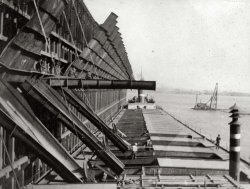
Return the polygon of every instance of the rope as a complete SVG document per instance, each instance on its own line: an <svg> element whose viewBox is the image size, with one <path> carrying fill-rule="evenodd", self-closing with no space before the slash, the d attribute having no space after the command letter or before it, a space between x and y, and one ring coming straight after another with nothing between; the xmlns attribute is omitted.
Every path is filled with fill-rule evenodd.
<svg viewBox="0 0 250 189"><path fill-rule="evenodd" d="M46 44L45 45L47 50L47 46L49 51L49 52L51 56L50 57L55 68L55 63L53 57L53 55L50 48L50 42L49 42L45 32L45 30L41 19L37 5L35 0L33 0L33 1L37 15L38 15L39 23L41 27L45 40Z"/></svg>
<svg viewBox="0 0 250 189"><path fill-rule="evenodd" d="M79 15L76 8L74 0L72 2L74 9L76 13L77 19L79 23L81 31L83 35L84 40L87 47L90 49L88 44L84 30L81 22L80 19ZM93 108L90 103L88 98L86 96L85 92L82 94L84 94L86 99L87 99L87 104L88 102L89 106L93 112L94 112ZM94 61L91 53L90 52L90 56L92 63L93 61L94 67L97 67ZM96 71L96 68L94 71L95 75L99 76L98 75ZM88 63L87 63L84 68L86 67Z"/></svg>
<svg viewBox="0 0 250 189"><path fill-rule="evenodd" d="M20 189L21 188L20 185L19 181L18 181L16 173L15 173L13 165L9 154L4 140L2 136L0 136L3 143L4 149L6 153L11 167L14 177L14 178L16 181L17 187Z"/></svg>
<svg viewBox="0 0 250 189"><path fill-rule="evenodd" d="M69 25L65 12L66 11L63 11L63 15L66 22L67 28L70 34L71 39L73 44L75 48L75 52L78 59L79 59L79 54L78 56L77 48L75 44L73 36L71 31ZM66 73L73 63L73 60L70 65L68 67L65 72Z"/></svg>
<svg viewBox="0 0 250 189"><path fill-rule="evenodd" d="M39 23L41 27L44 37L46 41L46 47L48 44L47 37L43 26L41 18L39 12L37 5L35 0L33 0L33 1L37 15L38 15Z"/></svg>
<svg viewBox="0 0 250 189"><path fill-rule="evenodd" d="M90 49L88 44L84 30L82 24L80 20L80 18L75 5L74 0L72 0L72 2L74 9L76 13L77 19L79 23L83 36L85 43L88 49L89 48ZM92 63L93 61L94 67L97 67L95 63L91 54L90 52L90 56ZM94 71L94 74L98 76L98 75L96 71L96 68Z"/></svg>
<svg viewBox="0 0 250 189"><path fill-rule="evenodd" d="M83 27L81 23L80 18L75 5L74 0L72 2L74 9L76 13L77 19L79 23L83 36L86 46L90 49L88 44L87 41ZM69 27L69 26L65 12L63 12L64 17L66 21L67 27L70 33L70 35L74 45L75 46L73 39L73 36ZM90 109L94 112L94 110L87 96L86 95L85 91L83 91L83 93L87 101L87 103ZM92 63L93 61L94 67L92 68L97 67L94 61L91 53L90 52L90 56ZM98 75L95 68L94 73L94 74L98 76ZM66 102L67 102L66 99L64 92L63 93L64 97ZM88 63L86 64L85 64L84 68L86 67ZM77 53L78 59L79 57ZM102 127L102 131L103 133L103 129ZM82 87L83 89L83 86Z"/></svg>

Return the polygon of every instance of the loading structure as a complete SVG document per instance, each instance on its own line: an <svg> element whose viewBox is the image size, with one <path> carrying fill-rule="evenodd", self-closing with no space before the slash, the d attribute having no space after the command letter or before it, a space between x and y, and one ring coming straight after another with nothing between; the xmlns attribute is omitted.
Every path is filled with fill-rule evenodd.
<svg viewBox="0 0 250 189"><path fill-rule="evenodd" d="M179 188L198 188L202 186L212 188L238 188L238 184L228 176L221 175L228 172L226 162L228 157L221 151L216 153L208 148L209 144L203 138L196 138L199 134L190 131L169 115L158 109L150 110L144 107L131 110L125 110L121 108L126 102L126 89L139 89L144 90L155 89L155 82L135 81L119 29L116 25L117 17L114 13L110 14L103 24L99 25L94 20L82 0L59 0L55 1L25 0L3 0L0 6L1 25L0 34L0 119L0 187L9 189L20 188L34 189L45 188L135 188L162 188L166 187ZM131 159L132 145L138 143L138 151L135 159ZM215 168L208 167L207 161L212 162Z"/></svg>
<svg viewBox="0 0 250 189"><path fill-rule="evenodd" d="M85 165L76 158L77 154L87 154L85 159L97 159L105 163L105 167L94 165L99 169L114 177L121 174L124 170L124 164L106 147L106 140L110 142L123 152L129 151L131 145L113 130L108 124L126 102L126 89L155 89L155 82L139 82L135 81L119 29L116 25L118 17L112 12L102 25L97 24L85 5L81 0L33 1L22 0L17 2L13 0L3 0L0 6L1 25L0 36L0 112L1 116L0 129L0 188L20 188L29 184L43 181L45 177L51 173L56 174L54 178L69 183L95 182L95 175L90 172L90 164Z"/></svg>

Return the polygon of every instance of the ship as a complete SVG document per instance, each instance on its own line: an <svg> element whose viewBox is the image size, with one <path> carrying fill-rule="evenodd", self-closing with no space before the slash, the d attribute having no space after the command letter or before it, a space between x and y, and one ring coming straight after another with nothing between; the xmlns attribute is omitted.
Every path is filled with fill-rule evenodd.
<svg viewBox="0 0 250 189"><path fill-rule="evenodd" d="M121 34L117 25L117 17L116 13L111 13L101 25L97 23L82 0L2 0L0 6L0 120L0 188L5 189L29 189L104 188L202 188L240 188L240 182L248 183L250 179L249 163L242 159L230 169L231 158L227 150L220 147L216 148L214 143L158 106L154 99L147 98L143 91L156 89L156 81L136 81L132 70ZM138 96L127 102L127 89L133 89L138 90ZM237 117L236 105L231 111Z"/></svg>
<svg viewBox="0 0 250 189"><path fill-rule="evenodd" d="M196 95L196 101L195 105L193 109L196 110L217 110L217 106L218 94L218 83L216 83L212 96L210 98L206 103L198 102L198 95Z"/></svg>

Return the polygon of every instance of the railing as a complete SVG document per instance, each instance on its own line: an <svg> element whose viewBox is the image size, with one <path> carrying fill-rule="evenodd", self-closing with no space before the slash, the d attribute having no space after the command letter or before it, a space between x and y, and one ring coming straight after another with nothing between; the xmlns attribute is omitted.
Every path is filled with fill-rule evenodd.
<svg viewBox="0 0 250 189"><path fill-rule="evenodd" d="M31 162L30 161L27 156L25 156L12 163L12 167L9 165L6 167L2 169L0 169L0 178L2 178L2 177L10 175L10 174L13 170L12 169L13 166L13 169L20 169L23 164L27 163Z"/></svg>

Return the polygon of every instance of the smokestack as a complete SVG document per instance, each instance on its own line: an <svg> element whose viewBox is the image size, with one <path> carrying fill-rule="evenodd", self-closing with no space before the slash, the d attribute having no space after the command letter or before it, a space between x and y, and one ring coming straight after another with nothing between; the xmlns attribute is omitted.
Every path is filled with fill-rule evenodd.
<svg viewBox="0 0 250 189"><path fill-rule="evenodd" d="M239 181L240 175L240 137L241 139L240 130L240 124L238 120L239 116L239 108L238 108L235 103L233 106L229 108L230 110L232 121L229 123L230 127L230 158L229 171L229 175L237 181Z"/></svg>
<svg viewBox="0 0 250 189"><path fill-rule="evenodd" d="M143 103L143 98L144 98L143 94L143 90L140 90L139 88L138 93L138 101L141 103Z"/></svg>

